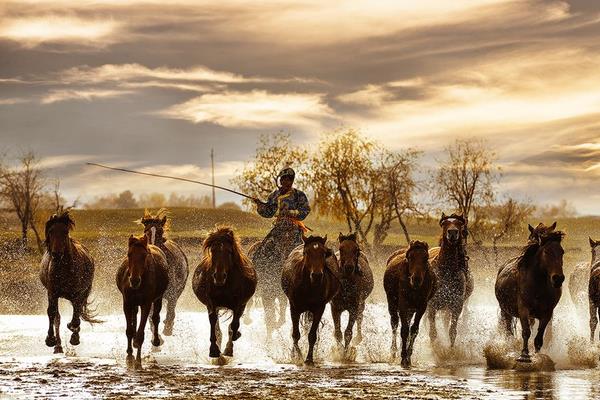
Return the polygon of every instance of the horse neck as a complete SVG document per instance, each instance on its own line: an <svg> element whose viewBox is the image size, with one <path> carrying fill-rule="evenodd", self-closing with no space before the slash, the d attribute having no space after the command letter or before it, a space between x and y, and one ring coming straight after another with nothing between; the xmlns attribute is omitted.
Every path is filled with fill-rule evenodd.
<svg viewBox="0 0 600 400"><path fill-rule="evenodd" d="M465 270L467 269L466 256L462 242L457 243L456 245L452 245L448 244L445 240L442 240L441 248L440 249L439 258L441 261L441 265L450 266L454 267L454 269Z"/></svg>

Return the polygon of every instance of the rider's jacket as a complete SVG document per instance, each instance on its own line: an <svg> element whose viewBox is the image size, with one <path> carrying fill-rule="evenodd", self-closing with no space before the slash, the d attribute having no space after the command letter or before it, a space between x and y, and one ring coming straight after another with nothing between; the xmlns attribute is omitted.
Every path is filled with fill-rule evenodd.
<svg viewBox="0 0 600 400"><path fill-rule="evenodd" d="M310 212L310 208L307 197L303 191L293 188L283 195L279 189L278 189L271 193L268 198L266 203L257 205L257 211L262 217L269 218L276 216L277 220L286 219L283 217L290 217L297 220L304 220Z"/></svg>

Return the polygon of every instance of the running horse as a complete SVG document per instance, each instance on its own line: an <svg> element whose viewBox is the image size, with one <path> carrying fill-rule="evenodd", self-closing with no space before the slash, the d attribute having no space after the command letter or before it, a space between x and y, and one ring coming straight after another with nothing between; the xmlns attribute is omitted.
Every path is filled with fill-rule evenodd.
<svg viewBox="0 0 600 400"><path fill-rule="evenodd" d="M69 343L77 346L80 342L80 318L92 324L102 322L96 318L90 310L90 303L88 299L91 291L94 274L94 261L87 248L77 241L69 236L75 225L74 221L68 210L50 216L45 226L45 243L46 249L41 262L40 279L48 294L48 306L47 311L49 322L48 332L45 341L46 345L54 348L54 353L63 353L60 335L60 314L58 308L58 299L63 298L69 300L73 307L72 321L66 325L72 332Z"/></svg>
<svg viewBox="0 0 600 400"><path fill-rule="evenodd" d="M539 352L542 348L545 330L552 318L553 312L562 294L562 284L565 278L563 271L563 259L564 251L561 245L564 232L552 230L540 233L537 240L530 240L519 256L510 260L499 270L495 285L495 293L501 309L500 324L508 335L513 335L512 323L514 318L519 318L522 327L523 349L517 361L526 362L531 362L528 344L534 319L539 319L538 331L534 340L535 351Z"/></svg>
<svg viewBox="0 0 600 400"><path fill-rule="evenodd" d="M126 320L127 352L127 365L141 369L142 365L141 358L141 350L144 340L144 331L149 316L152 310L152 329L153 337L152 346L160 346L162 342L158 330L162 300L169 283L167 260L163 252L156 246L150 244L147 236L135 237L131 235L128 242L128 251L127 256L120 265L116 275L116 284L123 297L123 308ZM134 363L132 343L137 350L137 354ZM142 309L138 326L137 317L138 309Z"/></svg>
<svg viewBox="0 0 600 400"><path fill-rule="evenodd" d="M387 299L392 331L392 343L391 347L392 359L396 359L397 349L397 330L399 322L401 322L401 337L402 341L401 362L402 367L410 367L414 342L418 334L421 319L426 310L428 303L436 291L436 277L431 269L429 261L428 244L420 241L411 241L407 249L393 253L388 259L383 281Z"/></svg>
<svg viewBox="0 0 600 400"><path fill-rule="evenodd" d="M197 297L207 308L211 327L209 357L216 358L221 356L220 344L216 344L220 337L219 319L219 310L224 309L231 310L233 314L231 323L229 327L229 338L223 356L233 356L233 342L241 337L239 330L241 318L243 314L247 303L254 294L257 283L256 273L249 258L244 254L236 234L230 227L219 227L208 235L203 244L203 258L194 273L192 280L193 291Z"/></svg>
<svg viewBox="0 0 600 400"><path fill-rule="evenodd" d="M175 310L177 302L185 287L189 273L188 260L181 247L172 240L164 237L164 233L168 230L170 221L167 216L167 209L162 208L154 215L145 210L143 217L138 222L144 226L144 234L149 238L149 244L155 245L161 249L166 257L168 269L169 280L169 284L164 295L163 299L167 301L167 313L164 322L163 334L167 336L172 335L173 328L175 317Z"/></svg>
<svg viewBox="0 0 600 400"><path fill-rule="evenodd" d="M589 239L592 255L591 267L589 277L588 291L589 301L590 325L590 340L594 341L595 332L600 314L600 241L596 241L589 237Z"/></svg>
<svg viewBox="0 0 600 400"><path fill-rule="evenodd" d="M327 237L313 236L306 237L302 236L303 243L291 252L285 263L281 278L282 289L288 298L290 305L290 312L292 324L293 351L300 357L301 353L298 343L300 338L299 322L301 314L308 313L308 320L313 319L308 336L309 348L305 361L305 365L314 365L313 354L317 336L317 331L326 306L337 293L340 287L338 263L333 251L326 246Z"/></svg>
<svg viewBox="0 0 600 400"><path fill-rule="evenodd" d="M447 216L443 212L439 224L443 231L440 241L440 246L429 250L429 260L437 281L437 289L429 304L429 312L428 317L430 328L430 339L433 343L437 338L437 331L435 320L437 311L447 310L450 314L450 320L449 335L451 347L455 344L458 320L465 304L472 293L474 287L473 278L468 266L468 258L466 254L466 248L467 226L465 218L461 215L454 214Z"/></svg>
<svg viewBox="0 0 600 400"><path fill-rule="evenodd" d="M332 300L330 306L334 324L334 332L337 343L342 344L341 317L342 312L349 311L348 323L343 336L345 351L349 348L353 335L353 328L356 321L357 327L356 343L360 343L362 339L362 323L366 300L373 290L374 284L373 274L366 256L361 250L355 233L344 235L340 233L338 239L339 249L336 253L341 271L340 280L340 290Z"/></svg>

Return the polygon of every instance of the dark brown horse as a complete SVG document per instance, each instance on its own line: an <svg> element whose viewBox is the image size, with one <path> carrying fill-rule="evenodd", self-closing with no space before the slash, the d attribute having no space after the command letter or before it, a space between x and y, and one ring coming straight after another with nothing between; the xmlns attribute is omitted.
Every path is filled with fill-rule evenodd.
<svg viewBox="0 0 600 400"><path fill-rule="evenodd" d="M339 266L341 271L340 278L340 290L331 301L330 305L334 324L335 336L338 344L342 344L341 317L342 312L348 311L349 315L348 319L348 323L344 333L344 348L347 350L352 339L354 323L356 322L357 326L357 330L356 343L362 342L362 322L366 299L372 291L374 286L373 274L366 256L361 250L357 242L357 238L355 233L345 236L341 232L338 238L339 250L336 254L339 260Z"/></svg>
<svg viewBox="0 0 600 400"><path fill-rule="evenodd" d="M465 218L461 215L453 214L447 217L443 212L439 223L443 231L440 241L440 246L429 250L431 267L437 277L437 289L429 304L429 312L428 316L430 328L430 338L433 343L437 337L437 331L435 321L436 311L447 310L450 314L450 322L449 335L451 346L454 346L457 334L457 324L464 305L472 293L474 287L473 278L468 266L468 259L466 255L466 247L467 227Z"/></svg>
<svg viewBox="0 0 600 400"><path fill-rule="evenodd" d="M164 234L168 229L169 222L166 209L162 208L154 215L145 210L144 216L139 221L144 227L144 234L148 237L149 243L160 248L166 256L168 268L169 284L163 297L166 301L167 313L164 322L163 334L167 336L172 335L173 325L174 325L176 304L184 289L188 278L189 270L187 257L180 247L172 240L165 238Z"/></svg>
<svg viewBox="0 0 600 400"><path fill-rule="evenodd" d="M207 307L209 320L211 325L210 344L209 356L215 358L221 356L221 351L217 342L217 337L220 333L218 316L219 309L227 309L233 312L232 321L229 327L229 338L223 356L233 356L233 341L237 340L241 335L239 331L240 321L247 303L255 292L257 281L256 273L249 259L244 253L233 230L228 227L220 227L208 235L203 244L203 258L194 273L192 283L193 290L199 300Z"/></svg>
<svg viewBox="0 0 600 400"><path fill-rule="evenodd" d="M590 340L594 341L595 332L600 314L600 241L595 241L589 237L589 242L591 247L592 255L591 267L590 272L588 288L589 298L590 326Z"/></svg>
<svg viewBox="0 0 600 400"><path fill-rule="evenodd" d="M49 326L47 336L45 341L47 346L54 347L54 353L63 353L60 335L60 314L58 308L58 299L63 298L69 300L73 307L72 321L66 325L72 332L70 343L77 346L80 342L80 318L91 323L100 323L90 311L88 298L92 287L94 272L94 262L87 249L75 239L70 238L69 234L76 224L67 210L58 214L54 214L46 223L45 230L45 239L46 251L41 262L40 279L48 294L48 305L47 312L49 320Z"/></svg>
<svg viewBox="0 0 600 400"><path fill-rule="evenodd" d="M561 296L562 290L562 284L565 278L562 267L564 251L560 243L564 235L561 231L549 231L539 235L538 240L530 240L520 256L509 260L498 272L495 287L495 293L501 309L500 325L504 327L507 334L513 335L512 326L513 318L519 318L522 328L523 348L518 361L531 362L528 345L533 319L539 319L538 331L534 341L535 351L539 353L543 344L544 333L551 320L554 310Z"/></svg>
<svg viewBox="0 0 600 400"><path fill-rule="evenodd" d="M308 336L309 348L305 362L308 366L314 364L313 357L314 346L317 339L317 332L325 307L337 293L340 287L338 263L332 250L326 247L327 237L313 236L306 237L302 236L303 243L291 252L284 265L281 281L282 288L289 301L292 324L293 351L301 358L301 353L298 343L300 336L299 324L301 314L307 311L312 319L312 324Z"/></svg>
<svg viewBox="0 0 600 400"><path fill-rule="evenodd" d="M167 288L169 279L167 261L163 252L157 247L148 243L148 238L144 235L138 238L132 235L129 239L127 256L123 261L116 275L116 284L123 297L123 308L126 320L127 350L127 359L128 366L132 366L134 361L132 343L137 350L137 355L135 359L135 368L141 368L141 350L144 340L144 332L147 320L152 308L152 327L153 335L152 344L159 347L162 343L158 330L163 296ZM137 319L138 308L142 309L138 326Z"/></svg>
<svg viewBox="0 0 600 400"><path fill-rule="evenodd" d="M414 342L417 336L421 319L426 310L428 303L436 291L436 278L429 264L428 243L417 241L411 241L408 249L401 253L396 252L392 258L388 259L383 281L388 303L388 310L391 318L392 334L392 343L391 347L392 357L396 359L397 347L397 328L400 320L402 324L401 329L402 346L401 353L401 366L410 367ZM411 327L413 316L414 320Z"/></svg>

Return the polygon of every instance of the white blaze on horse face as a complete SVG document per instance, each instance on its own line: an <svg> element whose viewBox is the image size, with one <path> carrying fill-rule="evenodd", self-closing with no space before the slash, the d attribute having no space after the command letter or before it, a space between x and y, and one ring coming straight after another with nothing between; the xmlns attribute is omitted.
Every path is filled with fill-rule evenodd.
<svg viewBox="0 0 600 400"><path fill-rule="evenodd" d="M154 245L155 243L156 231L156 227L152 226L150 230L151 230L151 244Z"/></svg>

